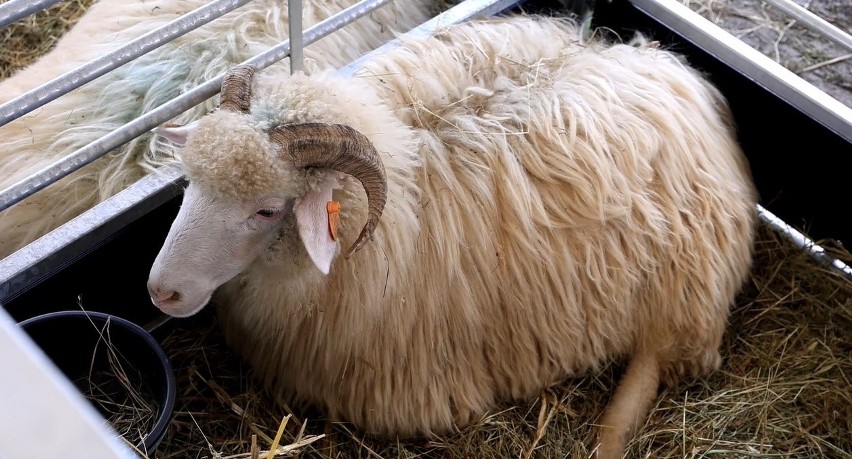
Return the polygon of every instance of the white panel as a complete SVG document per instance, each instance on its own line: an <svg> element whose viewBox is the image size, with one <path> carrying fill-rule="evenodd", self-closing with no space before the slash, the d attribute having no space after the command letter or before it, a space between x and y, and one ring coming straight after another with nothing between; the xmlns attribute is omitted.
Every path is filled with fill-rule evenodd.
<svg viewBox="0 0 852 459"><path fill-rule="evenodd" d="M138 458L107 426L106 422L23 331L4 310L0 307L0 459L61 459L74 458L103 459Z"/></svg>

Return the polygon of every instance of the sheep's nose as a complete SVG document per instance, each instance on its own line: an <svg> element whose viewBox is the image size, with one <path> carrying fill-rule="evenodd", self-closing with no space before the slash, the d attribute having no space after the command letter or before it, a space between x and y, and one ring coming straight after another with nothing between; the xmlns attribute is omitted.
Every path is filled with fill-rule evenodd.
<svg viewBox="0 0 852 459"><path fill-rule="evenodd" d="M153 304L159 308L165 308L167 309L180 301L181 296L179 292L171 290L161 290L157 288L149 286L149 293Z"/></svg>

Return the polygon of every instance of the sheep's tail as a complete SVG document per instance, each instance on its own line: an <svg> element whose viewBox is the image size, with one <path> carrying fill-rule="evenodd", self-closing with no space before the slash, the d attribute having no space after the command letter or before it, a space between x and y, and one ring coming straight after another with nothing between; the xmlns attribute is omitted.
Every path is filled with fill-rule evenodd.
<svg viewBox="0 0 852 459"><path fill-rule="evenodd" d="M601 418L599 430L599 440L595 458L600 459L617 459L622 457L625 447L645 421L652 405L658 394L660 375L660 366L656 354L641 351L633 357L628 365L626 372L616 390L612 400Z"/></svg>

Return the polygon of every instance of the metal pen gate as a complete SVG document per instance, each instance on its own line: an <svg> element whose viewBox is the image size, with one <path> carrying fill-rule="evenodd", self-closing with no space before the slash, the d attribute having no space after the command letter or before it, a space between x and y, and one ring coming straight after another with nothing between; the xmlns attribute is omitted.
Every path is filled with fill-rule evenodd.
<svg viewBox="0 0 852 459"><path fill-rule="evenodd" d="M30 244L0 262L0 303L27 288L42 273L56 269L49 263L34 267L48 258L86 252L107 235L132 222L140 214L152 210L180 192L181 173L175 168L165 168L158 173L147 176L111 198L100 203L85 213L85 218L75 218L50 233L50 237L43 238ZM251 1L247 0L214 0L208 4L134 40L110 53L86 64L0 106L0 127L19 117L116 68L157 48L167 41L201 26ZM0 190L0 213L12 206L124 144L212 97L218 93L224 74L220 75L129 122L4 190ZM300 62L301 45L309 45L388 4L392 0L363 0L298 34L292 32L301 29L301 19L291 27L291 38L243 62L263 69L291 55L291 42L295 59L290 62ZM492 15L515 4L518 0L468 0L412 30L409 34L428 34L439 27L467 20L472 17ZM0 6L0 26L37 10L25 0L13 0ZM360 64L356 61L339 70L344 74L352 74ZM289 2L294 12L290 17L300 17L300 2ZM36 4L42 9L57 0L49 0ZM395 41L385 46L395 46Z"/></svg>
<svg viewBox="0 0 852 459"><path fill-rule="evenodd" d="M58 253L84 252L96 244L97 240L131 222L128 211L145 212L154 208L176 193L174 184L181 180L178 170L168 168L160 173L146 177L112 198L100 203L88 212L85 223L74 219L52 232L49 236L0 261L0 303L31 283L33 266L48 257L56 258ZM5 103L0 106L0 136L4 125L125 64L156 49L169 41L204 25L246 4L252 0L214 0L110 52ZM0 213L12 206L117 148L217 94L223 78L221 74L170 101L134 119L108 134L94 140L63 158L0 192ZM301 5L299 1L289 2L290 40L277 45L243 62L263 69L291 55L292 71L300 68L302 46L309 45L388 4L392 0L363 0L306 30L301 34L295 32L301 29ZM492 15L515 4L519 0L469 0L410 32L414 34L428 33L437 27L466 20L477 15ZM789 0L771 0L771 3L836 42L852 49L852 38ZM787 225L762 206L758 212L762 219L787 234L816 257L852 276L852 270L836 260L826 258L822 249L802 234ZM60 0L10 0L0 6L0 27L54 4ZM673 8L668 2L638 2L640 7L647 3L647 8ZM342 69L342 73L350 73L358 67L357 61ZM53 269L49 264L39 266L38 271L43 272ZM93 238L90 233L99 227L98 236Z"/></svg>

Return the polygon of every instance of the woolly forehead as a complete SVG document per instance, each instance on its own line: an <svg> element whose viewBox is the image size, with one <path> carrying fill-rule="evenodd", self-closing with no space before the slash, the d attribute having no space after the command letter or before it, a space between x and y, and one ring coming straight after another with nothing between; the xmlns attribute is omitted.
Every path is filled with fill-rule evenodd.
<svg viewBox="0 0 852 459"><path fill-rule="evenodd" d="M299 73L289 77L282 77L271 74L256 75L250 111L261 129L270 129L279 125L311 122L324 123L336 123L348 125L363 132L372 132L368 121L357 115L359 111L345 108L362 105L374 106L377 102L370 88L365 87L350 79L346 79L330 71L309 76Z"/></svg>
<svg viewBox="0 0 852 459"><path fill-rule="evenodd" d="M209 188L230 199L243 201L274 194L295 197L304 189L304 172L296 170L280 157L277 146L271 142L268 135L250 115L222 110L218 110L202 119L189 137L181 155L185 173L190 180L204 187Z"/></svg>
<svg viewBox="0 0 852 459"><path fill-rule="evenodd" d="M305 170L296 170L285 160L281 159L276 145L271 142L266 132L280 125L307 123L330 123L347 125L368 136L376 149L381 152L394 151L397 158L417 152L411 131L401 124L366 82L340 76L331 70L308 76L297 74L290 77L272 74L255 75L249 114L218 110L202 119L197 129L189 136L182 160L189 179L208 186L229 197L246 200L274 193L291 197L299 197L304 193L309 179ZM385 167L393 166L385 161Z"/></svg>

